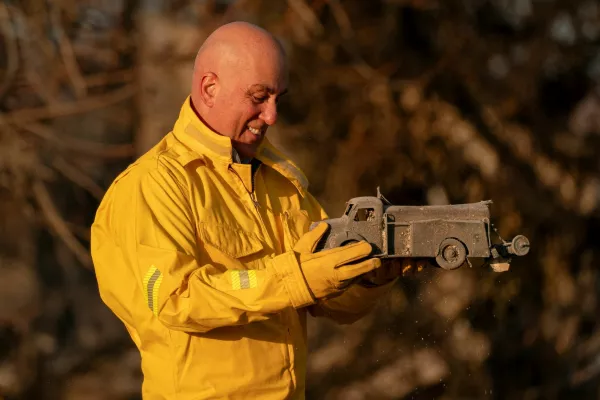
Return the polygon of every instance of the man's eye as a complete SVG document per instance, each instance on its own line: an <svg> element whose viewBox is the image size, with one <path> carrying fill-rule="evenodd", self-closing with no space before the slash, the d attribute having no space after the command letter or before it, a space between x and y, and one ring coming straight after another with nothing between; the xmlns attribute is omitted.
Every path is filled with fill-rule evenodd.
<svg viewBox="0 0 600 400"><path fill-rule="evenodd" d="M252 96L253 101L257 103L261 103L267 100L267 97L265 96Z"/></svg>

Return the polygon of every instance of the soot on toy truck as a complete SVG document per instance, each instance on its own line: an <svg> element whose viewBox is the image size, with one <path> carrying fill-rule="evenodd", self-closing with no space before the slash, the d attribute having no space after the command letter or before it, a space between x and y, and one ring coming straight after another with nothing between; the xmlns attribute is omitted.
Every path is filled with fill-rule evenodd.
<svg viewBox="0 0 600 400"><path fill-rule="evenodd" d="M490 201L466 204L433 206L411 206L391 205L380 193L377 197L357 197L348 201L344 214L339 218L325 220L331 227L321 240L316 251L345 245L351 242L364 240L370 242L373 247L373 255L382 258L403 257L434 258L439 266L448 270L456 269L465 263L467 258L478 257L488 259L493 265L507 264L513 256L525 256L529 250L529 241L524 235L518 235L508 242L492 243L492 225L490 221Z"/></svg>

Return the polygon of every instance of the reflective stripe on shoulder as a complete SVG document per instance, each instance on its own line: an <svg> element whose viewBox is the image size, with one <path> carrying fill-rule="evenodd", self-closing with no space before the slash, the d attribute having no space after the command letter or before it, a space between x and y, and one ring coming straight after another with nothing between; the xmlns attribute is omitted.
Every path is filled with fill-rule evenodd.
<svg viewBox="0 0 600 400"><path fill-rule="evenodd" d="M149 269L144 277L143 283L144 291L146 298L148 306L156 316L158 313L158 296L160 285L162 281L162 274L153 264L152 267Z"/></svg>
<svg viewBox="0 0 600 400"><path fill-rule="evenodd" d="M280 170L288 179L293 179L300 187L303 196L308 187L308 180L301 169L275 149L268 146L264 146L261 151L261 155L272 163L270 166L276 170Z"/></svg>
<svg viewBox="0 0 600 400"><path fill-rule="evenodd" d="M257 288L257 282L256 271L252 270L230 270L231 278L232 289L236 290L253 288Z"/></svg>

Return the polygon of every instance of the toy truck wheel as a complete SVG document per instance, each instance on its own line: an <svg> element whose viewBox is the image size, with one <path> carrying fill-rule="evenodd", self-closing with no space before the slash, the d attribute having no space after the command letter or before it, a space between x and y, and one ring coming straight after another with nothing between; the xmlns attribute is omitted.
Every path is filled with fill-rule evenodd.
<svg viewBox="0 0 600 400"><path fill-rule="evenodd" d="M516 235L518 236L514 237L508 250L510 254L521 256L528 254L530 247L529 241L526 236L520 235Z"/></svg>
<svg viewBox="0 0 600 400"><path fill-rule="evenodd" d="M438 254L436 257L436 261L441 268L448 270L453 270L458 268L465 262L467 253L466 248L463 243L462 243L456 239L450 238L446 238L440 245Z"/></svg>
<svg viewBox="0 0 600 400"><path fill-rule="evenodd" d="M360 235L350 232L340 234L336 235L332 238L332 248L344 246L357 242L362 241L366 241L366 239Z"/></svg>

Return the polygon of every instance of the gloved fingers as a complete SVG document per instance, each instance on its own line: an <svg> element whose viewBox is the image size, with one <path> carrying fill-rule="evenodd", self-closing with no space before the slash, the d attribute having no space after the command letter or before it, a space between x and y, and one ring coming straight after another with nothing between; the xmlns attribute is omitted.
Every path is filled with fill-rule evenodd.
<svg viewBox="0 0 600 400"><path fill-rule="evenodd" d="M366 278L374 282L378 282L392 279L396 277L413 275L416 273L421 271L428 263L426 259L412 258L390 258L382 260L382 267L369 273Z"/></svg>
<svg viewBox="0 0 600 400"><path fill-rule="evenodd" d="M395 267L398 265L402 265L398 259L382 259L380 267L368 272L362 276L362 279L370 283L378 286L389 282L394 279L400 275L400 269Z"/></svg>
<svg viewBox="0 0 600 400"><path fill-rule="evenodd" d="M355 242L345 245L321 251L318 253L307 255L301 255L302 258L315 260L320 258L322 263L336 266L359 260L370 255L372 251L372 245L364 240L359 242Z"/></svg>
<svg viewBox="0 0 600 400"><path fill-rule="evenodd" d="M378 258L370 258L370 259L354 264L348 264L340 266L335 269L335 276L338 281L344 281L349 280L355 278L360 275L367 273L380 267L381 265L381 260Z"/></svg>
<svg viewBox="0 0 600 400"><path fill-rule="evenodd" d="M322 252L322 256L328 258L333 265L335 267L346 264L363 259L371 254L372 250L371 244L365 241L360 241L332 249Z"/></svg>
<svg viewBox="0 0 600 400"><path fill-rule="evenodd" d="M330 227L326 222L320 222L315 228L309 231L302 236L294 246L294 250L299 253L312 253L315 249L319 241Z"/></svg>

